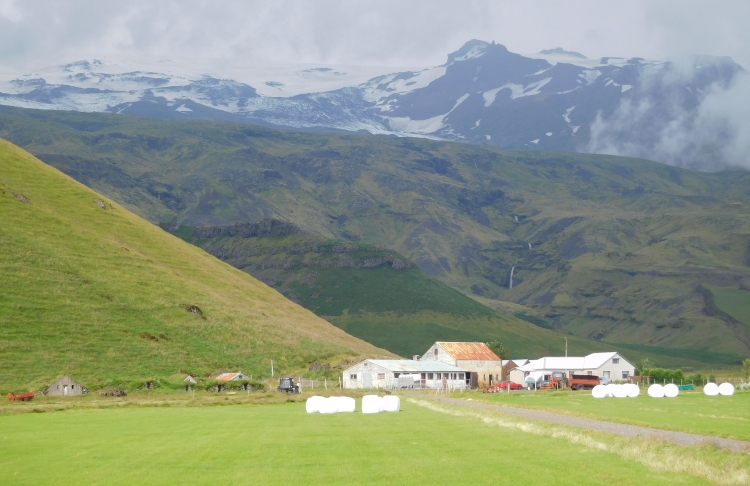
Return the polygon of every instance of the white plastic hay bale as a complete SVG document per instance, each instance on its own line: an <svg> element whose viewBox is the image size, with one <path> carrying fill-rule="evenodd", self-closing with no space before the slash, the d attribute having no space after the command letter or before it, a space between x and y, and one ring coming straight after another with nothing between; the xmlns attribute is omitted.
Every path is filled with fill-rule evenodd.
<svg viewBox="0 0 750 486"><path fill-rule="evenodd" d="M659 384L653 384L649 386L648 391L648 395L653 398L663 398L665 394L664 392L664 388Z"/></svg>
<svg viewBox="0 0 750 486"><path fill-rule="evenodd" d="M331 397L323 399L321 403L319 412L322 414L333 414L339 412L339 404L338 397Z"/></svg>
<svg viewBox="0 0 750 486"><path fill-rule="evenodd" d="M617 384L619 385L614 385L613 393L614 397L619 398L627 398L628 394L628 390L624 384Z"/></svg>
<svg viewBox="0 0 750 486"><path fill-rule="evenodd" d="M355 399L350 397L335 397L338 402L338 412L347 412L345 413L355 412L356 404Z"/></svg>
<svg viewBox="0 0 750 486"><path fill-rule="evenodd" d="M320 407L325 398L320 396L312 396L306 400L306 409L307 413L316 413L320 412Z"/></svg>
<svg viewBox="0 0 750 486"><path fill-rule="evenodd" d="M719 386L714 383L707 383L704 387L704 394L708 396L715 396L719 394Z"/></svg>
<svg viewBox="0 0 750 486"><path fill-rule="evenodd" d="M718 386L718 393L721 395L725 396L729 396L733 395L735 391L735 387L730 383L725 382Z"/></svg>
<svg viewBox="0 0 750 486"><path fill-rule="evenodd" d="M609 397L613 397L614 395L615 385L610 383L610 384L605 385L606 395L604 396Z"/></svg>
<svg viewBox="0 0 750 486"><path fill-rule="evenodd" d="M679 394L679 389L676 384L669 383L671 384L667 384L663 387L664 395L665 397L672 398L677 397Z"/></svg>
<svg viewBox="0 0 750 486"><path fill-rule="evenodd" d="M640 393L640 388L638 385L630 383L632 384L630 384L625 385L625 386L627 390L627 395L628 397L633 398L638 397Z"/></svg>
<svg viewBox="0 0 750 486"><path fill-rule="evenodd" d="M383 411L388 412L396 412L400 411L400 398L397 396L389 395L382 398Z"/></svg>
<svg viewBox="0 0 750 486"><path fill-rule="evenodd" d="M603 385L600 384L595 386L592 390L592 396L595 398L605 398L607 393L606 389L607 388Z"/></svg>
<svg viewBox="0 0 750 486"><path fill-rule="evenodd" d="M380 396L374 395L365 395L362 399L362 414L376 413L380 413L382 410L382 400Z"/></svg>

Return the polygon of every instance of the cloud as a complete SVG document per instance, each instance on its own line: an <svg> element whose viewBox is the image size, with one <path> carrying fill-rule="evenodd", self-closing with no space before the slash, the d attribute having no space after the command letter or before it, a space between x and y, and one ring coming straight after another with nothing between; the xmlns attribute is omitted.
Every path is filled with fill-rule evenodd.
<svg viewBox="0 0 750 486"><path fill-rule="evenodd" d="M713 74L727 70L729 65L726 59L703 58L692 63L693 69L687 71L685 66L675 65L663 71L644 75L632 98L626 98L611 115L599 114L591 127L591 139L584 151L643 158L692 169L714 171L733 166L750 169L750 76L745 70L725 71L712 82L701 84L702 70L713 70Z"/></svg>

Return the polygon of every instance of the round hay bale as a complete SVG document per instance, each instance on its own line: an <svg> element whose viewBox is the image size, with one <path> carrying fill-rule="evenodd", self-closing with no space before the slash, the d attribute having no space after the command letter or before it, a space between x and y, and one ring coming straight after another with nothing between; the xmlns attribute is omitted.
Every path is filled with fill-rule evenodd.
<svg viewBox="0 0 750 486"><path fill-rule="evenodd" d="M718 386L718 392L720 395L727 396L731 396L735 393L735 388L731 383L725 382Z"/></svg>
<svg viewBox="0 0 750 486"><path fill-rule="evenodd" d="M320 412L320 407L325 398L320 396L312 396L306 400L306 409L307 413L316 413Z"/></svg>
<svg viewBox="0 0 750 486"><path fill-rule="evenodd" d="M640 393L640 388L638 385L630 383L632 384L630 384L625 385L625 386L627 390L627 395L628 397L633 398L638 397Z"/></svg>
<svg viewBox="0 0 750 486"><path fill-rule="evenodd" d="M619 385L614 385L613 393L614 397L619 398L627 398L628 394L626 386L622 384L617 384Z"/></svg>
<svg viewBox="0 0 750 486"><path fill-rule="evenodd" d="M339 412L339 404L338 397L331 397L327 398L324 398L320 406L320 410L319 410L321 414L333 414Z"/></svg>
<svg viewBox="0 0 750 486"><path fill-rule="evenodd" d="M335 397L338 402L338 412L345 412L349 413L355 411L356 403L354 398L348 397Z"/></svg>
<svg viewBox="0 0 750 486"><path fill-rule="evenodd" d="M607 391L605 386L600 384L595 386L592 390L592 396L595 398L605 398L607 395Z"/></svg>
<svg viewBox="0 0 750 486"><path fill-rule="evenodd" d="M659 384L652 384L648 389L648 395L653 398L663 398L664 396L664 388Z"/></svg>
<svg viewBox="0 0 750 486"><path fill-rule="evenodd" d="M605 384L606 393L605 397L613 397L614 395L615 384L607 384L606 386Z"/></svg>
<svg viewBox="0 0 750 486"><path fill-rule="evenodd" d="M665 397L672 398L677 397L679 394L679 389L676 384L669 383L671 384L668 384L663 387L664 395Z"/></svg>
<svg viewBox="0 0 750 486"><path fill-rule="evenodd" d="M719 393L719 386L714 383L707 383L704 387L704 394L708 396L717 396Z"/></svg>
<svg viewBox="0 0 750 486"><path fill-rule="evenodd" d="M374 395L365 395L362 399L362 414L379 413L382 411L382 400L380 396Z"/></svg>
<svg viewBox="0 0 750 486"><path fill-rule="evenodd" d="M382 398L383 411L388 412L396 412L400 411L400 398L397 396L389 395Z"/></svg>

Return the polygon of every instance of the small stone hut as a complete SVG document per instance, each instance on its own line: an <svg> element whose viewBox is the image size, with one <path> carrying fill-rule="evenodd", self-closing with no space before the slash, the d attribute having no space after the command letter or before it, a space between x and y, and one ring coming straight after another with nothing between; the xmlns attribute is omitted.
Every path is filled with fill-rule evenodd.
<svg viewBox="0 0 750 486"><path fill-rule="evenodd" d="M76 396L85 394L89 392L89 389L84 386L80 383L67 375L66 374L48 386L45 392L45 395L50 396Z"/></svg>

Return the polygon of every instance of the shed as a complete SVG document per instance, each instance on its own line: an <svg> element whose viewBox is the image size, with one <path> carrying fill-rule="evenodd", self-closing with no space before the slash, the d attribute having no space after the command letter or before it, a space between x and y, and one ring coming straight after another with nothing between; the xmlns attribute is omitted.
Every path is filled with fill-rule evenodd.
<svg viewBox="0 0 750 486"><path fill-rule="evenodd" d="M475 342L436 342L421 356L420 361L440 361L466 370L470 373L467 385L471 388L486 387L502 380L505 374L501 358L496 355L485 343Z"/></svg>
<svg viewBox="0 0 750 486"><path fill-rule="evenodd" d="M76 396L85 394L89 392L89 389L84 386L80 383L67 375L64 375L58 379L47 387L44 394L50 396Z"/></svg>
<svg viewBox="0 0 750 486"><path fill-rule="evenodd" d="M542 372L547 375L557 371L565 372L567 377L573 374L581 374L598 376L604 384L616 381L629 381L635 372L635 366L618 353L614 352L591 353L584 357L545 357L530 361L524 365L517 368L517 370L523 372L526 378L532 372Z"/></svg>
<svg viewBox="0 0 750 486"><path fill-rule="evenodd" d="M394 360L385 360L367 359L345 370L343 374L343 387L350 389L362 388L401 389L466 389L467 370L438 361Z"/></svg>

